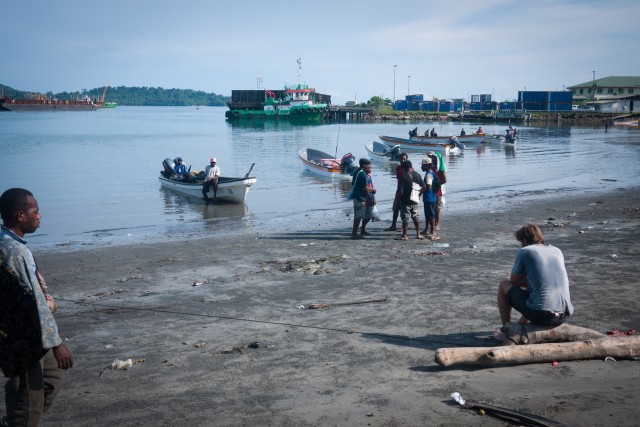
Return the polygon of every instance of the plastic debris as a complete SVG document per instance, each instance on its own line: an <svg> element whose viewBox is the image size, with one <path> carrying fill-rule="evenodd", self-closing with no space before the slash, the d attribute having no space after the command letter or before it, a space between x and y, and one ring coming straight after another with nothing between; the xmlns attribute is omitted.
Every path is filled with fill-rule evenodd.
<svg viewBox="0 0 640 427"><path fill-rule="evenodd" d="M613 254L609 257L613 258L617 258L617 254Z"/></svg>
<svg viewBox="0 0 640 427"><path fill-rule="evenodd" d="M298 310L306 308L305 307L305 306L301 304L302 305L299 305L297 306Z"/></svg>
<svg viewBox="0 0 640 427"><path fill-rule="evenodd" d="M132 359L122 360L117 359L112 362L111 367L113 369L118 369L125 370L133 366L133 362Z"/></svg>
<svg viewBox="0 0 640 427"><path fill-rule="evenodd" d="M605 357L604 361L608 363L616 363L616 359L612 357L608 356L609 357Z"/></svg>
<svg viewBox="0 0 640 427"><path fill-rule="evenodd" d="M465 401L462 397L459 392L452 392L450 396L452 399L461 405L465 405Z"/></svg>
<svg viewBox="0 0 640 427"><path fill-rule="evenodd" d="M559 363L557 362L559 361L553 361L552 364L552 366L557 367Z"/></svg>

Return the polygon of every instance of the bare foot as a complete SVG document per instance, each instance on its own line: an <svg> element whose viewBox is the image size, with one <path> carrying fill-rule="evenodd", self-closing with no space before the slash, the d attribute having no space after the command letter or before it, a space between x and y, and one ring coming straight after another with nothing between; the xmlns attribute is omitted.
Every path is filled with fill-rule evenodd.
<svg viewBox="0 0 640 427"><path fill-rule="evenodd" d="M366 230L362 230L364 231L361 231L361 235L366 236L368 236L372 234L368 231Z"/></svg>
<svg viewBox="0 0 640 427"><path fill-rule="evenodd" d="M405 235L403 235L394 239L397 240L402 240L407 241L408 239L409 238Z"/></svg>

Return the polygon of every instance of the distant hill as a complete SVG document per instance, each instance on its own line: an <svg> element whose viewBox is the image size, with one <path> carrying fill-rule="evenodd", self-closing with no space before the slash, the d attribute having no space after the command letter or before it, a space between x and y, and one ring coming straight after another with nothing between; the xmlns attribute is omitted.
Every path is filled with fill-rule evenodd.
<svg viewBox="0 0 640 427"><path fill-rule="evenodd" d="M139 106L189 106L193 105L214 106L225 106L230 97L189 89L168 89L149 87L107 87L106 102L116 102L120 105ZM87 95L92 98L97 98L102 96L104 88L100 87L84 91L55 93L49 92L42 94L49 98L54 98L62 100L67 100L77 99ZM35 92L20 91L4 85L0 84L0 97L27 98L39 93Z"/></svg>

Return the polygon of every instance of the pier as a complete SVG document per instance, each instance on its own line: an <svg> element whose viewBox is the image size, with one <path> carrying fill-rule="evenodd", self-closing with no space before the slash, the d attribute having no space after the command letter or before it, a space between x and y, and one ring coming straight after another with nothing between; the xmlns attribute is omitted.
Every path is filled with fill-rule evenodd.
<svg viewBox="0 0 640 427"><path fill-rule="evenodd" d="M327 115L328 119L332 121L358 121L362 120L364 116L373 112L375 108L369 107L341 106L330 105Z"/></svg>

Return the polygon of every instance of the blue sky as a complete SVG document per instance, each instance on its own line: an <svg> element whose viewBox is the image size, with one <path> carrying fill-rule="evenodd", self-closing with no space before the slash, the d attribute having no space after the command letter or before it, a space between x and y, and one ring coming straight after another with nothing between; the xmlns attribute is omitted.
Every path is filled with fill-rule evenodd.
<svg viewBox="0 0 640 427"><path fill-rule="evenodd" d="M303 80L339 104L352 100L364 101L377 96L403 99L408 93L440 98L467 98L472 94L491 93L497 101L515 98L518 90L553 90L588 81L594 77L640 75L640 32L638 26L640 2L634 0L580 1L562 0L458 0L449 2L425 0L377 1L234 1L184 0L177 2L139 0L95 2L84 0L2 1L3 34L0 40L1 64L0 82L16 89L46 92L73 91L110 85L195 89L229 96L232 89L255 89L260 75L264 86L273 90L297 81L297 57L301 55Z"/></svg>

